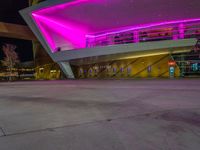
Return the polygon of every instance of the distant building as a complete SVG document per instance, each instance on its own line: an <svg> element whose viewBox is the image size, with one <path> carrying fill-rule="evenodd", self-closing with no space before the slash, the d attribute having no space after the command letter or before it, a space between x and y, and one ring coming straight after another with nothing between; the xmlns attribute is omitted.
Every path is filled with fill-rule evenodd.
<svg viewBox="0 0 200 150"><path fill-rule="evenodd" d="M200 55L196 43L200 36L200 24L199 7L195 4L189 5L180 0L175 1L171 0L166 1L161 4L157 1L149 3L146 1L135 0L134 2L131 0L102 0L75 0L71 1L67 0L52 1L43 2L33 7L30 7L21 11L22 15L52 60L57 63L68 78L138 78L167 77L175 77L197 75L200 73ZM45 68L40 66L38 73L43 73ZM45 64L48 60L41 61ZM43 54L41 58L47 58Z"/></svg>
<svg viewBox="0 0 200 150"><path fill-rule="evenodd" d="M15 80L34 80L35 78L35 72L34 63L33 61L29 61L27 62L22 62L18 64L14 67L13 67L11 72L7 67L3 66L0 66L0 80L9 80L9 77L12 76L12 79Z"/></svg>

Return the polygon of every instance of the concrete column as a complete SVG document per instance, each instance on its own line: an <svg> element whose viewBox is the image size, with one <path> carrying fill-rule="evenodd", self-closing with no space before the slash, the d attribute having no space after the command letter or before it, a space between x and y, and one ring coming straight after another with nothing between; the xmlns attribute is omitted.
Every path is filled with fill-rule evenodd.
<svg viewBox="0 0 200 150"><path fill-rule="evenodd" d="M66 76L67 78L71 79L75 79L75 77L72 70L70 65L69 62L60 62L58 63L62 70Z"/></svg>
<svg viewBox="0 0 200 150"><path fill-rule="evenodd" d="M177 26L175 29L174 27L172 33L173 31L173 40L178 40L179 38L179 34L177 30L178 30Z"/></svg>
<svg viewBox="0 0 200 150"><path fill-rule="evenodd" d="M179 24L178 30L179 32L179 37L180 39L184 39L185 29L184 24Z"/></svg>

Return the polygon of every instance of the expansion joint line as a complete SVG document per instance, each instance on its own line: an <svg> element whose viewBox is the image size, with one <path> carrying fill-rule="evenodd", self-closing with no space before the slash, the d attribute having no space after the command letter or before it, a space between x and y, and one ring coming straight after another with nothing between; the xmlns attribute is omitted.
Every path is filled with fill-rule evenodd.
<svg viewBox="0 0 200 150"><path fill-rule="evenodd" d="M1 131L3 135L0 136L1 137L2 136L6 136L6 134L3 129L4 128L0 127L0 133Z"/></svg>

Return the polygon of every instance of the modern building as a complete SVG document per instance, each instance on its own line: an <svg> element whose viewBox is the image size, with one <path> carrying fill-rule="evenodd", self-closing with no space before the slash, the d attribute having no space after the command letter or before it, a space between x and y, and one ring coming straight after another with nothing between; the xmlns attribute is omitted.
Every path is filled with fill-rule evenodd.
<svg viewBox="0 0 200 150"><path fill-rule="evenodd" d="M25 9L20 12L33 32L41 43L52 60L57 63L68 78L133 78L146 77L150 78L155 77L174 77L200 75L200 56L198 39L200 36L200 21L199 8L200 2L189 0L170 0L166 1L154 0L149 1L139 0L57 0L55 1L49 0Z"/></svg>

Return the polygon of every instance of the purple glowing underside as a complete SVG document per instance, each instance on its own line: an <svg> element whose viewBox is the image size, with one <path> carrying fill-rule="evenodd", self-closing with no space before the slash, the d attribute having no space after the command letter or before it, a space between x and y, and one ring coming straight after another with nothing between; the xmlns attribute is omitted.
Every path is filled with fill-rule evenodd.
<svg viewBox="0 0 200 150"><path fill-rule="evenodd" d="M76 28L70 27L69 25L62 23L62 21L50 19L48 17L44 17L36 14L32 14L34 19L40 30L43 36L49 45L53 53L57 49L55 48L63 46L62 42L63 43L68 43L67 46L71 48L69 49L84 48L85 46L85 41L86 39L85 34L86 34L83 30L79 30Z"/></svg>
<svg viewBox="0 0 200 150"><path fill-rule="evenodd" d="M91 37L92 38L105 35L112 34L134 30L139 30L148 28L153 27L174 24L178 24L197 21L200 21L200 18L187 19L183 20L168 21L164 21L156 23L147 24L130 26L127 27L123 26L123 28L119 27L118 28L112 27L114 28L109 28L109 30L103 31L105 30L100 31L100 30L96 33L95 33L89 28L92 26L88 26L88 28L85 24L77 23L79 24L72 22L74 21L70 21L69 22L67 17L60 17L64 15L56 15L57 10L60 13L63 9L64 14L67 8L70 10L75 6L78 5L88 5L91 3L96 3L100 0L76 0L78 1L73 1L63 4L58 5L32 12L32 17L37 25L41 33L48 44L52 52L56 52L56 48L60 47L65 50L78 49L85 48L86 46L86 39ZM100 33L102 34L97 34Z"/></svg>

